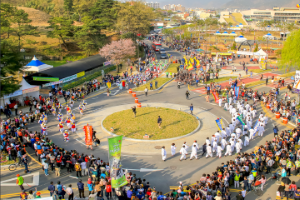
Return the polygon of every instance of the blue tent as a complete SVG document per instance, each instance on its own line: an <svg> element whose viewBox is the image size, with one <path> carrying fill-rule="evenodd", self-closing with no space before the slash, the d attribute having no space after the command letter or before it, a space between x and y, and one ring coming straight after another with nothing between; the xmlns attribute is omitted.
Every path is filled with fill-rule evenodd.
<svg viewBox="0 0 300 200"><path fill-rule="evenodd" d="M243 25L241 22L239 25Z"/></svg>
<svg viewBox="0 0 300 200"><path fill-rule="evenodd" d="M43 71L54 67L50 65L44 63L39 60L34 56L32 60L24 67L23 71L32 72L38 72Z"/></svg>
<svg viewBox="0 0 300 200"><path fill-rule="evenodd" d="M244 38L244 36L240 35L239 38Z"/></svg>
<svg viewBox="0 0 300 200"><path fill-rule="evenodd" d="M236 34L233 30L231 33L232 34Z"/></svg>
<svg viewBox="0 0 300 200"><path fill-rule="evenodd" d="M272 35L269 33L265 35L270 36Z"/></svg>
<svg viewBox="0 0 300 200"><path fill-rule="evenodd" d="M227 30L226 32L225 30L224 34L228 34Z"/></svg>
<svg viewBox="0 0 300 200"><path fill-rule="evenodd" d="M217 34L220 34L220 31L216 31Z"/></svg>

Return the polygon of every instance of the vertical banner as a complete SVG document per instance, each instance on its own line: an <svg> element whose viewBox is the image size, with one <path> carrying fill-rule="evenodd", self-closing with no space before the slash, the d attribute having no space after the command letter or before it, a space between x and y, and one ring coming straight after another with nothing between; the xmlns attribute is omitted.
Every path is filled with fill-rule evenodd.
<svg viewBox="0 0 300 200"><path fill-rule="evenodd" d="M239 87L236 86L235 89L235 94L237 101L239 97Z"/></svg>
<svg viewBox="0 0 300 200"><path fill-rule="evenodd" d="M84 125L84 129L83 127L85 134L85 139L86 145L91 145L93 144L92 133L93 135L93 130L92 126L88 125L86 125L85 127Z"/></svg>
<svg viewBox="0 0 300 200"><path fill-rule="evenodd" d="M257 120L253 128L254 130L254 131L253 138L258 130L259 124L259 120ZM250 128L249 127L249 129L250 129Z"/></svg>
<svg viewBox="0 0 300 200"><path fill-rule="evenodd" d="M219 103L219 94L217 92L213 91L212 93L216 103Z"/></svg>
<svg viewBox="0 0 300 200"><path fill-rule="evenodd" d="M113 188L118 188L123 186L127 184L127 181L124 173L121 167L121 161L120 163L121 156L122 136L116 136L118 137L108 138L109 152L109 163L110 169L111 183Z"/></svg>
<svg viewBox="0 0 300 200"><path fill-rule="evenodd" d="M223 130L223 126L222 119L218 118L215 120L216 124L216 125L220 131Z"/></svg>

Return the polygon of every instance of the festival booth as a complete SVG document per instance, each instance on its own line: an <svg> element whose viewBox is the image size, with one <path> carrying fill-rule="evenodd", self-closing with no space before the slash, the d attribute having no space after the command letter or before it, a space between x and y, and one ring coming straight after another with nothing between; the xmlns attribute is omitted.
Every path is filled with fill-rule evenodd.
<svg viewBox="0 0 300 200"><path fill-rule="evenodd" d="M224 60L227 60L232 61L232 59L233 53L231 52L211 52L211 56L215 62L220 62Z"/></svg>
<svg viewBox="0 0 300 200"><path fill-rule="evenodd" d="M34 56L32 60L25 66L23 67L23 71L27 74L29 74L43 71L54 67L50 65L44 63L39 60Z"/></svg>
<svg viewBox="0 0 300 200"><path fill-rule="evenodd" d="M241 35L235 38L235 40L236 43L241 43L245 41L247 41L247 37L246 39L245 37Z"/></svg>
<svg viewBox="0 0 300 200"><path fill-rule="evenodd" d="M24 105L28 105L30 100L31 100L34 96L37 100L39 96L39 86L33 86L27 83L23 77L22 80L20 84L21 85L20 89L11 94L5 95L1 98L0 105L5 106L7 103L11 109L12 108L13 108L15 104L18 104L24 106Z"/></svg>
<svg viewBox="0 0 300 200"><path fill-rule="evenodd" d="M259 51L254 53L254 57L258 59L259 61L260 66L262 69L266 69L267 66L268 54L261 49Z"/></svg>
<svg viewBox="0 0 300 200"><path fill-rule="evenodd" d="M234 26L236 27L231 26L229 29L230 30L241 30L242 28L238 25Z"/></svg>

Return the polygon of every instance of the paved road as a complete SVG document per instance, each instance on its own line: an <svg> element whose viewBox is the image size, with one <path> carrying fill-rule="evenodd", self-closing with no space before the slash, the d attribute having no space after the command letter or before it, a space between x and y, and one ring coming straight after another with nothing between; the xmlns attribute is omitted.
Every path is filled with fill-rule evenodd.
<svg viewBox="0 0 300 200"><path fill-rule="evenodd" d="M169 159L165 162L161 161L161 156L159 155L160 149L157 149L158 153L153 153L153 155L145 154L142 149L136 150L131 153L122 154L122 163L124 168L131 169L138 169L142 168L153 169L164 169L160 171L150 172L144 172L134 171L138 177L144 178L151 183L152 188L154 185L158 191L169 192L169 186L177 186L180 180L186 185L194 183L200 178L203 173L211 173L219 165L223 162L234 159L234 156L219 159L215 157L209 158L202 157L198 160L189 161L189 160L179 162L179 155ZM188 87L183 85L181 89L177 89L175 82L172 82L160 91L149 93L147 97L142 94L138 96L141 104L154 102L159 103L169 103L176 104L188 107L192 102L195 108L205 109L209 112L217 117L223 116L226 126L227 122L231 121L231 117L228 112L218 106L213 102L207 103L203 97L197 93L191 92L190 100L186 100L185 93ZM86 98L87 106L84 117L97 111L102 111L99 109L107 108L122 104L132 104L134 99L123 90L117 92L118 88L114 88L111 92L117 95L108 97L104 92L99 92L91 94ZM58 132L57 124L57 120L50 116L48 125L49 129L49 137L55 144L68 150L76 150L81 153L92 154L106 161L108 160L107 155L107 151L99 147L92 151L86 149L78 135L71 135L69 144L64 143L62 134ZM64 184L71 184L76 187L77 179L71 176L75 176L74 172L70 174L64 171L61 177L56 177L50 170L50 176L44 175L40 165L36 164L31 167L33 172L39 172L38 190L46 190L51 180L55 182L60 181ZM243 151L252 151L255 146L263 144L268 140L272 139L272 124L276 123L271 119L266 128L264 136L253 140L247 148L243 148ZM1 186L1 198L10 198L14 197L14 193L18 193L20 189L16 186ZM1 181L9 180L15 177L16 172L23 174L21 170L11 172L6 170L1 172ZM32 188L30 183L34 183L32 178L28 177L25 181L29 184L24 186L27 189ZM101 139L109 137L105 132L100 132L96 135ZM29 130L39 130L40 128L38 124L29 125ZM269 87L258 87L258 91L269 91ZM179 52L173 52L166 49L172 55L180 56ZM211 128L211 135L215 133L216 128ZM275 198L275 192L270 192L272 199ZM234 196L240 190L232 190ZM80 120L78 109L75 116ZM285 127L279 124L279 130ZM82 178L86 184L87 177ZM199 141L204 138L194 138ZM258 112L262 111L259 106ZM181 144L177 144L179 149ZM170 151L166 152L170 155ZM213 121L210 122L214 125ZM272 188L272 186L266 186Z"/></svg>

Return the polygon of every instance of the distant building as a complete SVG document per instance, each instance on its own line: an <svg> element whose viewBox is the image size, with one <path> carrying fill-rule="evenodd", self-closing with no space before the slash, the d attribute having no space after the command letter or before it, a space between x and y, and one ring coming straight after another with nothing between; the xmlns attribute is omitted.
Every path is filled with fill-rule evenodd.
<svg viewBox="0 0 300 200"><path fill-rule="evenodd" d="M179 4L177 5L173 4L169 4L162 7L164 8L162 9L176 11L185 12L186 8L183 6Z"/></svg>
<svg viewBox="0 0 300 200"><path fill-rule="evenodd" d="M255 22L269 20L267 21L273 20L279 22L277 21L284 22L292 22L292 23L296 22L300 22L300 9L295 7L296 8L291 8L283 7L281 8L277 7L273 7L273 9L269 9L263 10L254 9L243 11L241 11L241 13L246 21L253 21Z"/></svg>
<svg viewBox="0 0 300 200"><path fill-rule="evenodd" d="M147 2L144 4L152 8L156 9L160 8L160 4L157 2Z"/></svg>

